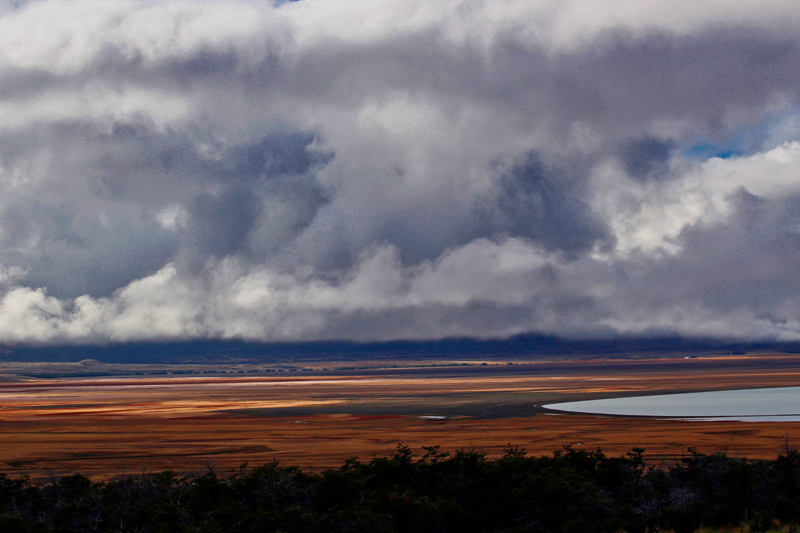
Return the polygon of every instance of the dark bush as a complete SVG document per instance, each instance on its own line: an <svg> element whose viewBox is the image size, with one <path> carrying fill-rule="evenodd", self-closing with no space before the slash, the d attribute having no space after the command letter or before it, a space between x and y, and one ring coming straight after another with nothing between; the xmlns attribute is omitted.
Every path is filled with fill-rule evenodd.
<svg viewBox="0 0 800 533"><path fill-rule="evenodd" d="M523 449L509 446L502 457L491 461L483 454L468 449L445 454L436 446L422 448L424 453L417 459L410 448L400 445L393 456L362 462L351 458L340 468L312 474L273 463L220 476L213 469L199 476L181 478L171 472L125 477L108 482L94 482L78 474L36 484L26 478L12 479L0 473L0 532L244 532L456 532L535 533L558 532L596 533L622 531L633 533L670 530L689 533L703 526L722 528L747 524L751 531L765 531L779 524L797 524L800 519L800 455L791 449L772 461L749 461L720 454L704 455L693 449L682 463L665 468L648 467L642 450L636 449L621 457L607 457L600 450L588 451L567 447L549 456L529 457Z"/></svg>

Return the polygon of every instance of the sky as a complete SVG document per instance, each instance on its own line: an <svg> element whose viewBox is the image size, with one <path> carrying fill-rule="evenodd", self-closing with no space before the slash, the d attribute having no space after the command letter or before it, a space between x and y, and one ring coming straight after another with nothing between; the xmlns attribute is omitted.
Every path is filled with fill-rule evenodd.
<svg viewBox="0 0 800 533"><path fill-rule="evenodd" d="M437 339L452 337L502 338L528 332L580 339L670 335L775 341L800 340L800 3L786 0L445 0L153 1L85 0L0 2L0 343L91 343L209 339L276 341Z"/></svg>

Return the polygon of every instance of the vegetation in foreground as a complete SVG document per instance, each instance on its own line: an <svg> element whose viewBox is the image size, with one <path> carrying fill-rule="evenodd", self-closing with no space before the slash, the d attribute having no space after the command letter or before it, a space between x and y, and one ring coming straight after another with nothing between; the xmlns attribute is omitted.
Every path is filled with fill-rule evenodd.
<svg viewBox="0 0 800 533"><path fill-rule="evenodd" d="M509 447L502 458L490 461L484 454L462 450L450 455L434 447L423 447L424 455L415 458L409 448L400 444L394 456L361 462L352 458L339 468L313 474L274 463L221 476L209 469L204 475L180 478L171 472L124 477L108 482L93 482L80 474L56 478L47 483L34 483L25 478L13 479L0 474L0 532L92 532L96 531L187 532L634 532L674 530L679 533L706 528L739 528L744 531L792 530L800 521L800 453L790 449L773 460L746 460L721 454L705 455L692 449L680 465L647 467L641 448L620 457L607 457L600 451L584 451L566 447L550 456L528 457L522 449Z"/></svg>

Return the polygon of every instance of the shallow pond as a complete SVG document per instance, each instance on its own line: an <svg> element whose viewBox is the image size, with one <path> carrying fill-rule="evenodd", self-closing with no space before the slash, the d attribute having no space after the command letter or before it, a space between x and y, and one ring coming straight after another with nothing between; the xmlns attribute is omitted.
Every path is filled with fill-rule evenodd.
<svg viewBox="0 0 800 533"><path fill-rule="evenodd" d="M800 387L770 388L643 396L570 402L544 405L545 408L562 411L595 414L686 418L685 419L763 421L800 421Z"/></svg>

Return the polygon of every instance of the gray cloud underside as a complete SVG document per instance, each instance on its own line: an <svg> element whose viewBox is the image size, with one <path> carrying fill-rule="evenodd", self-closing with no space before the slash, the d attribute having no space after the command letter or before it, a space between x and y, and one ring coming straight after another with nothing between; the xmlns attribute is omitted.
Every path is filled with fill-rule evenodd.
<svg viewBox="0 0 800 533"><path fill-rule="evenodd" d="M724 14L692 2L474 2L447 0L430 5L401 1L303 0L272 7L258 3L78 1L0 5L0 342L83 342L197 338L389 340L456 336L499 337L530 331L574 337L674 334L780 340L800 338L800 68L800 8L789 2L732 2Z"/></svg>

